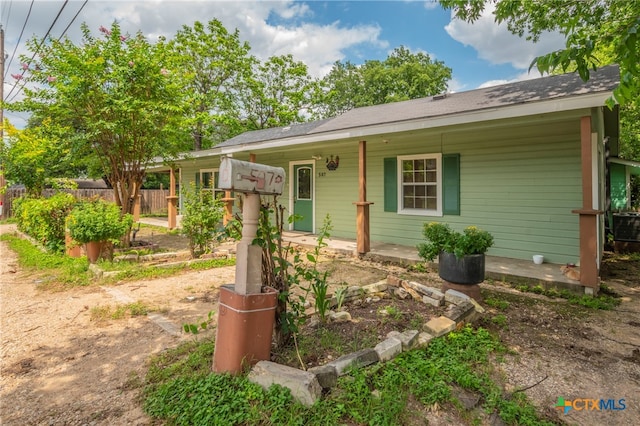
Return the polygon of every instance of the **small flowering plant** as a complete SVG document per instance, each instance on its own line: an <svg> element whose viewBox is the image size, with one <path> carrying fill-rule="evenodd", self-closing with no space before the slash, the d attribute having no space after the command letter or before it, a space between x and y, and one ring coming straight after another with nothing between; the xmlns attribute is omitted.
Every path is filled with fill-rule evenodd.
<svg viewBox="0 0 640 426"><path fill-rule="evenodd" d="M480 229L474 226L470 226L464 229L462 233L452 230L448 224L433 222L429 223L425 223L423 227L423 234L427 241L417 246L419 255L423 259L430 261L437 257L442 251L455 254L459 258L467 255L478 254L484 254L494 244L493 236L488 232Z"/></svg>

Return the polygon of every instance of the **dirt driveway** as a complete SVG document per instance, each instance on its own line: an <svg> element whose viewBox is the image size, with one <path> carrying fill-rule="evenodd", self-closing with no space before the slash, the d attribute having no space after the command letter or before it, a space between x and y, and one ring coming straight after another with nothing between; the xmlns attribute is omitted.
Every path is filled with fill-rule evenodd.
<svg viewBox="0 0 640 426"><path fill-rule="evenodd" d="M43 292L36 288L40 278L19 269L14 254L0 241L0 307L1 331L0 425L144 425L152 423L140 408L139 393L149 356L193 338L180 332L181 324L203 318L215 306L218 286L233 282L234 267L187 273L170 278L132 282L114 286L82 288L58 293ZM494 329L515 353L507 357L501 369L511 391L530 385L547 376L543 382L525 391L535 404L557 421L586 425L636 425L640 414L640 285L631 285L622 281L611 283L625 300L614 312L588 311L566 308L559 302L550 303L541 297L510 294L507 288L493 288L510 302L505 309L489 308L484 325ZM567 398L625 398L627 409L617 412L596 413L583 411L562 415L552 407L559 396ZM101 322L92 321L91 313L96 307L129 303L139 300L156 309L151 315ZM369 277L372 283L388 273L402 273L403 269L359 263L353 266L351 276L347 268L339 268L339 281L363 284L362 277ZM506 324L491 319L499 315L506 316Z"/></svg>

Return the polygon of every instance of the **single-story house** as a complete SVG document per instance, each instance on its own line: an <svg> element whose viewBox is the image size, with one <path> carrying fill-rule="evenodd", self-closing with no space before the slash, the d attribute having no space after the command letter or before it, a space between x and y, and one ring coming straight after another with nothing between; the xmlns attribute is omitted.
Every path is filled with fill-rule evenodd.
<svg viewBox="0 0 640 426"><path fill-rule="evenodd" d="M305 123L244 133L207 150L190 152L176 162L180 186L192 181L207 186L214 182L222 155L282 167L287 171L287 184L279 201L290 212L304 217L290 225L293 231L316 233L321 226L325 215L329 214L333 224L332 236L357 240L359 253L367 253L371 240L415 247L421 241L424 222L438 221L449 223L455 230L474 225L493 233L495 243L488 255L530 260L534 254L542 254L549 263L575 263L581 267L581 286L597 289L599 268L604 246L604 213L607 197L605 153L612 149L617 152L619 120L617 107L611 109L604 105L619 81L618 66L609 66L592 73L591 79L584 83L576 73L550 76L485 88L351 110L337 117Z"/></svg>

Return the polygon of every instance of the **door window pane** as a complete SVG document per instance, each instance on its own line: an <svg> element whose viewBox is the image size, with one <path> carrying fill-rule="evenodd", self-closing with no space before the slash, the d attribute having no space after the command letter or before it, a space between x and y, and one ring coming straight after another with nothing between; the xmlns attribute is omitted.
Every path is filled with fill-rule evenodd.
<svg viewBox="0 0 640 426"><path fill-rule="evenodd" d="M311 168L307 167L302 167L297 169L297 199L302 200L311 200Z"/></svg>

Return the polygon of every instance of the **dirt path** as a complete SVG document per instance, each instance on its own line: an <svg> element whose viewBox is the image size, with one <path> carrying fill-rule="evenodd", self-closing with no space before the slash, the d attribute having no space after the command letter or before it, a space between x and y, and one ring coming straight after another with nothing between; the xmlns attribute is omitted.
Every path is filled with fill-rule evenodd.
<svg viewBox="0 0 640 426"><path fill-rule="evenodd" d="M40 277L19 270L14 253L0 241L0 425L144 425L152 423L142 411L138 397L149 356L193 338L179 331L182 324L204 318L217 303L217 289L220 285L233 282L234 267L194 272L164 279L141 281L106 287L95 286L56 293L38 291L37 286ZM613 279L607 283L623 296L623 303L614 311L599 311L575 309L562 302L551 302L541 296L521 294L507 288L500 288L500 298L509 302L505 309L490 307L480 324L498 333L515 355L505 355L500 374L506 381L510 393L546 378L543 382L524 392L552 420L582 425L636 425L640 414L640 287L636 270L628 279ZM381 270L371 263L346 262L343 258L330 266L333 281L360 285L377 281L388 273L407 274L405 269L388 266ZM558 397L625 400L626 410L601 412L575 410L565 415L554 408ZM129 303L139 300L156 309L151 315L102 322L92 321L92 312L96 307ZM424 274L424 280L433 280L433 275ZM503 314L504 321L493 320ZM0 232L9 232L4 224ZM487 289L485 297L492 295Z"/></svg>
<svg viewBox="0 0 640 426"><path fill-rule="evenodd" d="M182 323L202 318L215 306L215 289L222 284L233 282L234 267L227 267L212 271L197 271L166 279L133 282L107 288L95 286L58 293L42 292L36 289L38 278L19 269L14 254L4 242L0 242L0 330L1 334L0 425L44 424L49 425L142 425L150 423L140 408L136 383L143 379L148 357L191 337L183 335L175 336L158 325L164 320L179 330ZM91 320L91 309L99 306L123 304L130 300L141 300L150 306L159 308L160 312L153 315L96 323Z"/></svg>

